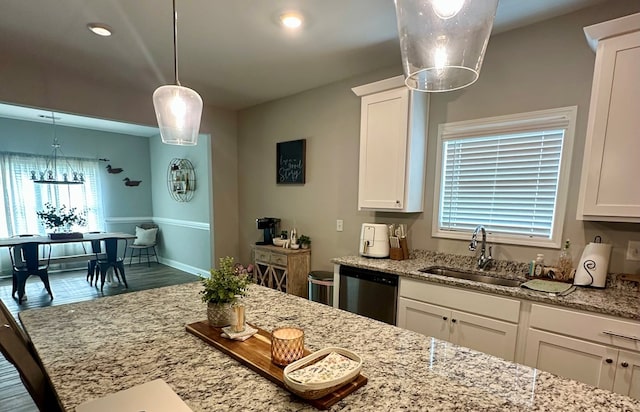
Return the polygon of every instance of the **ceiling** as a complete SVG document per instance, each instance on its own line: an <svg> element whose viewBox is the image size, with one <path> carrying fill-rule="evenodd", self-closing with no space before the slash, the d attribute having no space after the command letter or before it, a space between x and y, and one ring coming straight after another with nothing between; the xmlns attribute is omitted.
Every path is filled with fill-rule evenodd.
<svg viewBox="0 0 640 412"><path fill-rule="evenodd" d="M178 28L179 77L182 84L198 91L207 105L233 109L241 109L364 73L399 64L400 58L393 0L177 0ZM171 0L3 0L0 18L1 54L7 52L21 54L54 68L59 67L101 81L119 83L151 94L156 87L173 82L173 77ZM494 30L494 34L594 5L607 0L500 0ZM278 15L287 10L298 10L306 17L303 29L295 33L285 31L277 23ZM85 26L90 22L101 22L113 27L113 36L104 38L91 34Z"/></svg>

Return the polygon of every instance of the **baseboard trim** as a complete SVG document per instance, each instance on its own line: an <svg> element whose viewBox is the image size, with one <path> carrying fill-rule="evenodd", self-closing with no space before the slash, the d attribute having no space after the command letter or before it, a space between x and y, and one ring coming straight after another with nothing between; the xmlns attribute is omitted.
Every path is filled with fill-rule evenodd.
<svg viewBox="0 0 640 412"><path fill-rule="evenodd" d="M207 277L209 277L209 269L205 269L199 268L192 266L176 261L169 259L164 258L159 256L159 262L164 265L169 266L182 271L196 275Z"/></svg>

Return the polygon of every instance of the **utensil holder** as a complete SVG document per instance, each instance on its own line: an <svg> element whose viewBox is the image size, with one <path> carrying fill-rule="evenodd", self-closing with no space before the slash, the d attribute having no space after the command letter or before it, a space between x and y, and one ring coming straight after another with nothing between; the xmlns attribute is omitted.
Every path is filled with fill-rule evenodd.
<svg viewBox="0 0 640 412"><path fill-rule="evenodd" d="M404 258L404 256L402 248L390 248L390 259L395 260L403 260Z"/></svg>
<svg viewBox="0 0 640 412"><path fill-rule="evenodd" d="M399 239L400 245L403 255L403 259L409 259L409 252L408 245L406 237L405 238L401 238Z"/></svg>

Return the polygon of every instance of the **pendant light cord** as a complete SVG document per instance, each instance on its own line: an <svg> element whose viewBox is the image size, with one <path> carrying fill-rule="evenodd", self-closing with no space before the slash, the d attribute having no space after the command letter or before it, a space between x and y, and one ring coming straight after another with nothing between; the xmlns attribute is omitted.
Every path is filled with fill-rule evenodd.
<svg viewBox="0 0 640 412"><path fill-rule="evenodd" d="M178 58L177 47L178 49L177 40L177 17L176 4L175 0L173 0L173 17L174 29L173 33L174 49L174 65L175 81L176 85L181 86L178 75Z"/></svg>

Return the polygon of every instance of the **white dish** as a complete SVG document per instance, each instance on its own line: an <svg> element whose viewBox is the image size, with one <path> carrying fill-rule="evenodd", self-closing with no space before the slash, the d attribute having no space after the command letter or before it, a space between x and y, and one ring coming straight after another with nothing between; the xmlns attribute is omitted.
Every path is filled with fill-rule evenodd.
<svg viewBox="0 0 640 412"><path fill-rule="evenodd" d="M276 238L273 239L273 244L276 246L283 246L287 241L286 239Z"/></svg>
<svg viewBox="0 0 640 412"><path fill-rule="evenodd" d="M300 245L298 244L292 244L291 243L290 248L295 250L298 249L299 249Z"/></svg>
<svg viewBox="0 0 640 412"><path fill-rule="evenodd" d="M329 347L320 350L292 363L285 368L283 374L283 379L286 386L290 389L300 394L304 397L305 393L315 392L330 388L337 388L351 381L357 377L361 370L362 366L362 361L359 355L346 349L337 347ZM317 360L330 354L331 352L335 352L348 358L356 362L357 366L345 372L345 374L334 379L320 383L313 383L301 384L289 378L289 374L296 370L303 368L313 363Z"/></svg>

